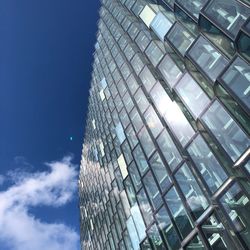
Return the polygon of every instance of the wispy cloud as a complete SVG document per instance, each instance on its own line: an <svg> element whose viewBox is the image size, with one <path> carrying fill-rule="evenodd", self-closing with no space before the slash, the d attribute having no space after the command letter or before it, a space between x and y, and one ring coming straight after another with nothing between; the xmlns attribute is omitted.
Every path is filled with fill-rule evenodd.
<svg viewBox="0 0 250 250"><path fill-rule="evenodd" d="M0 185L2 185L4 183L5 179L6 178L2 175L0 175Z"/></svg>
<svg viewBox="0 0 250 250"><path fill-rule="evenodd" d="M15 183L5 191L0 192L0 241L9 246L9 249L22 250L74 250L78 249L79 236L75 231L66 225L61 223L47 223L42 221L30 213L29 208L37 206L49 206L56 207L65 205L72 200L75 194L77 186L77 172L71 161L71 157L65 157L62 161L49 163L46 163L50 170L46 172L39 172L30 174L18 172ZM12 172L12 178L16 179L14 172Z"/></svg>

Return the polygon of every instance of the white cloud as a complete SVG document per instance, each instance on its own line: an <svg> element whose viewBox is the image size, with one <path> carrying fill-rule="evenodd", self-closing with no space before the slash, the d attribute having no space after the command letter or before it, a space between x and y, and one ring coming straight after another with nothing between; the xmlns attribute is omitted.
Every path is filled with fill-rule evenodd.
<svg viewBox="0 0 250 250"><path fill-rule="evenodd" d="M9 249L20 250L74 250L78 249L79 235L72 229L65 224L51 223L47 223L40 220L29 212L29 207L42 206L50 206L55 207L62 206L71 201L75 194L77 187L77 172L75 168L71 163L71 158L66 156L62 161L49 163L45 164L50 168L50 171L30 174L18 172L17 181L5 191L0 192L0 240L9 246Z"/></svg>

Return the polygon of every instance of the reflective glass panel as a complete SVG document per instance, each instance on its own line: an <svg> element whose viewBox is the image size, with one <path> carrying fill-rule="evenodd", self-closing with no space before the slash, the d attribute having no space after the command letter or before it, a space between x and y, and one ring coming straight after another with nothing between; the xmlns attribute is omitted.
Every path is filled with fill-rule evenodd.
<svg viewBox="0 0 250 250"><path fill-rule="evenodd" d="M159 185L160 185L161 190L163 191L169 187L171 182L171 179L169 178L167 170L162 161L158 153L156 151L151 158L149 162L152 170L157 180Z"/></svg>
<svg viewBox="0 0 250 250"><path fill-rule="evenodd" d="M172 139L166 130L164 130L159 137L158 136L157 142L161 150L161 151L165 158L172 171L174 171L174 170L180 162L181 162L182 158L177 148Z"/></svg>
<svg viewBox="0 0 250 250"><path fill-rule="evenodd" d="M172 215L180 233L183 238L184 238L189 234L192 229L193 226L192 226L190 218L189 218L181 200L174 187L172 187L168 192L165 197L166 203L169 208Z"/></svg>
<svg viewBox="0 0 250 250"><path fill-rule="evenodd" d="M226 151L233 161L236 161L240 156L250 145L250 141L248 136L243 132L239 126L233 119L226 111L218 101L215 101L205 113L202 117L202 119L216 138L220 143L224 149Z"/></svg>
<svg viewBox="0 0 250 250"><path fill-rule="evenodd" d="M194 62L207 76L212 81L214 82L218 76L223 70L229 61L217 50L213 47L211 43L210 43L205 39L201 35L192 47L188 52L188 54Z"/></svg>
<svg viewBox="0 0 250 250"><path fill-rule="evenodd" d="M188 152L198 169L204 180L208 186L211 192L215 192L223 183L228 177L227 175L218 161L203 139L199 134L192 142L188 148Z"/></svg>
<svg viewBox="0 0 250 250"><path fill-rule="evenodd" d="M181 78L181 79L178 83L175 88L177 92L189 109L194 116L194 118L197 118L206 107L210 101L208 97L202 89L192 77L187 73Z"/></svg>
<svg viewBox="0 0 250 250"><path fill-rule="evenodd" d="M184 249L187 250L204 250L206 249L202 241L201 241L199 236L198 235L194 237L187 245Z"/></svg>
<svg viewBox="0 0 250 250"><path fill-rule="evenodd" d="M226 1L224 0L212 0L205 9L204 12L206 15L216 22L217 25L231 36L235 38L241 26L250 15L250 9L245 6L237 1L235 0Z"/></svg>
<svg viewBox="0 0 250 250"><path fill-rule="evenodd" d="M221 79L222 79L225 86L227 88L232 91L234 95L238 97L246 106L250 111L250 66L243 60L239 57L238 56L222 76Z"/></svg>
<svg viewBox="0 0 250 250"><path fill-rule="evenodd" d="M175 227L174 227L166 209L164 205L158 212L156 215L156 220L160 229L160 231L163 235L163 237L167 244L168 248L168 249L172 250L179 249L181 245L180 240L176 231Z"/></svg>
<svg viewBox="0 0 250 250"><path fill-rule="evenodd" d="M143 152L139 144L138 144L134 150L133 153L133 155L138 167L139 167L139 170L142 176L145 173L148 168L148 164Z"/></svg>
<svg viewBox="0 0 250 250"><path fill-rule="evenodd" d="M171 27L172 26L172 22L169 20L168 19L162 12L158 12L157 14L151 23L151 27L159 38L160 38L161 41L164 41L164 38L167 33Z"/></svg>
<svg viewBox="0 0 250 250"><path fill-rule="evenodd" d="M147 233L148 235L149 240L153 248L151 249L158 250L162 250L166 249L163 242L158 230L157 226L154 223L149 229Z"/></svg>
<svg viewBox="0 0 250 250"><path fill-rule="evenodd" d="M171 128L173 132L179 140L182 145L185 146L190 139L194 134L194 131L192 127L189 123L179 107L176 103L171 100L163 88L160 84L156 84L153 88L150 94L158 109L163 115L170 128Z"/></svg>
<svg viewBox="0 0 250 250"><path fill-rule="evenodd" d="M161 131L162 131L163 127L162 123L161 122L156 113L152 107L151 105L147 111L146 111L144 115L146 122L147 125L151 131L154 137L156 138Z"/></svg>
<svg viewBox="0 0 250 250"><path fill-rule="evenodd" d="M166 82L171 88L177 83L180 78L182 74L182 73L178 67L174 62L169 55L165 55L164 59L161 62L158 67L160 71L161 72L163 77Z"/></svg>
<svg viewBox="0 0 250 250"><path fill-rule="evenodd" d="M153 65L153 66L157 67L156 66L160 61L162 58L164 54L164 51L161 49L159 47L156 43L155 41L152 41L148 46L145 52L149 59Z"/></svg>
<svg viewBox="0 0 250 250"><path fill-rule="evenodd" d="M183 7L194 17L198 20L200 11L204 5L205 5L208 0L176 0L177 3Z"/></svg>
<svg viewBox="0 0 250 250"><path fill-rule="evenodd" d="M152 210L148 200L145 192L143 188L142 188L137 195L138 202L141 210L142 212L143 217L146 224L148 226L153 220Z"/></svg>
<svg viewBox="0 0 250 250"><path fill-rule="evenodd" d="M207 200L197 182L194 176L190 170L187 164L185 163L177 172L175 175L176 180L182 191L190 208L191 208L193 214L195 218L199 218L208 206L208 204Z"/></svg>
<svg viewBox="0 0 250 250"><path fill-rule="evenodd" d="M183 26L176 22L167 35L167 38L179 52L183 57L190 46L194 40L193 36L186 30Z"/></svg>
<svg viewBox="0 0 250 250"><path fill-rule="evenodd" d="M138 134L138 137L141 143L143 149L147 157L148 158L149 158L155 149L154 145L150 136L146 128L144 126Z"/></svg>
<svg viewBox="0 0 250 250"><path fill-rule="evenodd" d="M250 222L249 218L250 214L250 203L248 198L244 193L238 184L235 184L221 197L220 202L221 203L234 226L237 234L239 234L243 241L245 242L246 246L250 246Z"/></svg>
<svg viewBox="0 0 250 250"><path fill-rule="evenodd" d="M158 188L151 172L150 170L145 176L144 176L142 181L148 194L148 196L154 209L157 209L160 205L162 202L161 196Z"/></svg>

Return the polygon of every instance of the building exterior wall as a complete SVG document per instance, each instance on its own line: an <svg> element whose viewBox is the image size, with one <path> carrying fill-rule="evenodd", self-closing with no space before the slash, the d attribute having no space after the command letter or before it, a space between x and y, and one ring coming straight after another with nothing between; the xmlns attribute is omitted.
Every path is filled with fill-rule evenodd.
<svg viewBox="0 0 250 250"><path fill-rule="evenodd" d="M250 243L250 147L250 116L250 13L249 0L121 0L103 0L101 9L95 48L91 88L89 94L89 108L83 148L79 180L81 235L82 249L100 250L107 249L174 249L249 249Z"/></svg>

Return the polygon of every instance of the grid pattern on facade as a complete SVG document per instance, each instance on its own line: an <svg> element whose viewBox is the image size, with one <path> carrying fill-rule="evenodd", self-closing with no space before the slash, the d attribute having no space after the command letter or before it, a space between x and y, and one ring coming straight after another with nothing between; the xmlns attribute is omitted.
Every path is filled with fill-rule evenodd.
<svg viewBox="0 0 250 250"><path fill-rule="evenodd" d="M89 107L82 156L79 180L81 235L81 244L83 249L99 250L176 249L249 249L250 243L250 125L250 9L248 0L114 0L103 0L98 25L97 40L95 47L92 80L89 95Z"/></svg>

